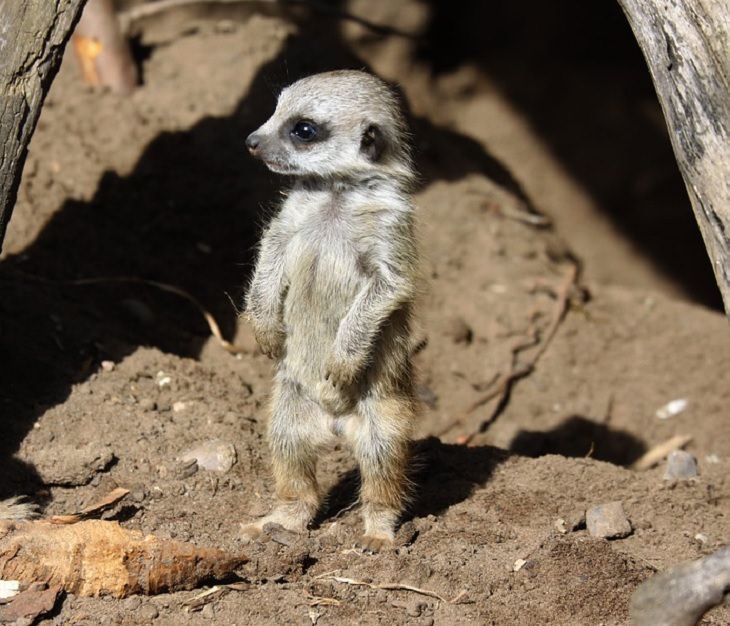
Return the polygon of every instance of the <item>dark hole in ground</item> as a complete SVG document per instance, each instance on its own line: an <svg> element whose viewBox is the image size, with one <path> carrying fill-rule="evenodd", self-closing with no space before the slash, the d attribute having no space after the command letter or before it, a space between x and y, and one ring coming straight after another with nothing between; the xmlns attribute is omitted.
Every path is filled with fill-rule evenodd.
<svg viewBox="0 0 730 626"><path fill-rule="evenodd" d="M529 0L510 2L485 2L475 0L459 3L458 11L445 0L430 0L432 15L420 49L420 57L431 64L435 73L450 71L470 61L479 65L547 143L551 150L594 198L598 206L653 264L697 302L722 311L722 303L709 260L672 149L647 66L620 6L615 1L589 2L579 0L551 3Z"/></svg>
<svg viewBox="0 0 730 626"><path fill-rule="evenodd" d="M549 454L556 454L568 457L587 457L623 466L629 466L646 452L646 444L629 433L614 429L578 415L572 415L554 429L545 432L521 430L510 444L510 451L526 456L537 457Z"/></svg>

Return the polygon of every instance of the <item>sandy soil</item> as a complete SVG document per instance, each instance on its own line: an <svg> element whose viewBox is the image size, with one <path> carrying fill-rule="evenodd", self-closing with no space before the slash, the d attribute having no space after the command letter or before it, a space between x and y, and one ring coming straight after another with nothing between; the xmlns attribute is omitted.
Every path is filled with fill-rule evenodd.
<svg viewBox="0 0 730 626"><path fill-rule="evenodd" d="M144 85L127 100L81 86L72 57L67 59L49 97L31 148L0 266L0 327L3 496L28 492L51 514L77 510L118 485L132 490L124 505L106 516L145 532L250 554L251 560L239 573L249 588L230 592L192 613L181 606L195 591L121 600L67 596L48 624L544 624L549 625L626 624L631 591L654 572L715 551L730 538L730 432L726 425L730 362L727 319L687 298L715 304L718 296L698 285L707 281L706 259L681 239L685 267L703 267L688 278L654 256L657 245L624 237L638 232L604 211L627 200L648 211L631 219L647 226L664 200L689 214L666 141L643 143L632 130L656 104L645 96L615 95L626 74L589 56L579 64L556 52L565 73L592 79L516 88L502 77L527 73L502 48L484 65L485 52L442 62L408 38L375 36L366 28L302 10L284 17L227 10L211 20L184 13L142 25ZM241 547L240 524L266 512L273 501L264 433L271 367L237 317L258 234L282 182L245 154L243 139L270 113L278 88L301 75L324 69L366 66L400 84L413 113L413 129L423 183L418 193L425 272L431 281L419 312L425 348L417 356L423 412L418 429L418 497L403 520L394 550L372 557L351 550L360 522L354 502L357 477L348 451L338 448L321 460L320 476L331 497L310 532L287 546L272 540ZM688 434L702 473L694 481L673 483L663 480L664 465L640 472L629 468L646 450L676 434ZM548 115L581 86L598 120L617 118L627 143L593 144L602 138L581 134L579 119L554 143L566 111ZM634 532L623 540L594 539L583 526L562 533L555 522L577 520L591 505L621 500ZM225 475L187 469L177 459L184 450L214 438L236 447L237 463ZM434 28L424 5L353 2L350 9L405 30ZM191 294L217 318L224 335L246 350L233 357L211 337L199 310L184 298L130 278L169 283ZM536 362L503 393L493 394L514 363ZM689 400L686 410L668 419L656 418L657 409L677 398ZM703 618L705 626L730 623L730 609L717 607ZM617 151L615 165L595 172L587 166L607 150ZM542 122L528 113L542 86ZM442 597L383 587L391 583L415 586ZM536 214L553 219L554 228L539 227ZM334 575L371 584L359 587L333 579ZM577 257L583 263L576 281L570 275ZM584 163L574 157L586 143Z"/></svg>

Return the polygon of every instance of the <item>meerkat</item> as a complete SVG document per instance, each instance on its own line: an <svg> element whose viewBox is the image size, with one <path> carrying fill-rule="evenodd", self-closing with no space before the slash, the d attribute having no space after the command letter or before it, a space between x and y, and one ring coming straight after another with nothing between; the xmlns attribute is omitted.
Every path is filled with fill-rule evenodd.
<svg viewBox="0 0 730 626"><path fill-rule="evenodd" d="M323 448L338 437L347 441L358 463L361 477L360 498L365 531L359 543L362 550L373 553L392 543L397 522L409 497L408 471L410 442L416 409L411 352L411 316L420 281L411 192L415 178L405 121L398 97L384 81L362 71L334 71L307 77L282 90L272 117L246 139L248 150L274 172L294 177L281 208L264 231L244 310L263 352L276 361L268 436L278 503L273 512L244 528L243 537L254 539L269 521L301 533L317 512L323 497L316 479L316 461Z"/></svg>

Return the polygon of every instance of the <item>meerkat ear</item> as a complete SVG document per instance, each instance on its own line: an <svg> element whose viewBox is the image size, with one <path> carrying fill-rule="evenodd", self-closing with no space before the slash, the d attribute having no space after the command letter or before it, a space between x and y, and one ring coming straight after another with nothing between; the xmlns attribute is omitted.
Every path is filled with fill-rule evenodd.
<svg viewBox="0 0 730 626"><path fill-rule="evenodd" d="M361 150L370 161L375 162L379 160L385 150L386 144L385 136L379 127L372 123L364 132L361 139Z"/></svg>

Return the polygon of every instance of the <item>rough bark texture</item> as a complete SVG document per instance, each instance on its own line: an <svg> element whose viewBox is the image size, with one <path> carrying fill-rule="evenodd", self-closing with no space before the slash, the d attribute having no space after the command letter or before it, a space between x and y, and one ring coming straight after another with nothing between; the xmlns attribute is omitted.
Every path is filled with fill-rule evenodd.
<svg viewBox="0 0 730 626"><path fill-rule="evenodd" d="M730 6L726 0L619 0L648 64L669 129L674 150L715 274L723 299L726 311L730 315L730 33Z"/></svg>
<svg viewBox="0 0 730 626"><path fill-rule="evenodd" d="M678 566L666 572L657 575L642 583L633 594L631 602L631 626L694 626L705 612L722 602L730 587L730 548L724 548L702 559Z"/></svg>
<svg viewBox="0 0 730 626"><path fill-rule="evenodd" d="M120 598L135 594L156 594L194 588L206 582L233 578L236 569L249 560L243 553L233 554L211 548L201 548L185 542L161 539L152 535L145 536L139 531L123 529L117 522L90 520L60 526L41 520L28 522L0 522L0 576L6 580L18 580L25 583L42 582L52 585L61 585L66 592L82 596L110 595Z"/></svg>
<svg viewBox="0 0 730 626"><path fill-rule="evenodd" d="M27 152L27 148L38 119L43 101L51 82L59 67L65 45L80 15L85 0L0 0L0 249L16 197L20 177Z"/></svg>

